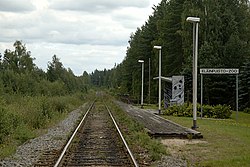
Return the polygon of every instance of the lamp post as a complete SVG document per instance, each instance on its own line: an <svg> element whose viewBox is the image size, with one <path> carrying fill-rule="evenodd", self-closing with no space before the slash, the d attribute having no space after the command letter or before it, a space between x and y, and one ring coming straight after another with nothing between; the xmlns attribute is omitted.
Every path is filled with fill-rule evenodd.
<svg viewBox="0 0 250 167"><path fill-rule="evenodd" d="M154 46L154 50L155 49L159 50L159 99L158 97L159 101L158 107L159 113L160 115L161 113L161 51L162 47L160 46Z"/></svg>
<svg viewBox="0 0 250 167"><path fill-rule="evenodd" d="M200 18L196 17L187 17L186 21L189 22L193 23L193 124L192 129L196 130L197 128L197 73L198 55L198 23L200 22Z"/></svg>
<svg viewBox="0 0 250 167"><path fill-rule="evenodd" d="M142 80L141 78L142 82L141 93L141 108L143 108L143 86L144 72L144 60L138 60L139 63L142 63Z"/></svg>
<svg viewBox="0 0 250 167"><path fill-rule="evenodd" d="M150 92L151 88L151 60L149 57L149 83L148 92L149 90L148 94L149 93L148 98L148 102L150 105L151 101L150 103L151 94L151 90Z"/></svg>

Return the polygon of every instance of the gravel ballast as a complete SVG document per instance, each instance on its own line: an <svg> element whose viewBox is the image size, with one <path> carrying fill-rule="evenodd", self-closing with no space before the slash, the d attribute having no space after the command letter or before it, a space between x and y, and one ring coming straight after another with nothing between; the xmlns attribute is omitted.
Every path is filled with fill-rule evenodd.
<svg viewBox="0 0 250 167"><path fill-rule="evenodd" d="M13 156L0 160L0 166L3 167L25 167L32 166L38 161L40 156L46 151L51 150L60 150L66 142L70 133L73 131L76 124L85 111L86 109L87 104L84 104L83 106L69 113L66 119L65 119L55 126L51 128L48 129L47 133L36 138L30 140L25 143L17 148L16 152Z"/></svg>

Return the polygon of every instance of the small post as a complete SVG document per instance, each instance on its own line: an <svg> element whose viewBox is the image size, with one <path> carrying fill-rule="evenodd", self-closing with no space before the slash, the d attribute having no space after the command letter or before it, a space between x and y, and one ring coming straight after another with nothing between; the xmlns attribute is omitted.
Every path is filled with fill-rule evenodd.
<svg viewBox="0 0 250 167"><path fill-rule="evenodd" d="M202 120L203 114L203 76L201 73L201 116L200 114L201 118Z"/></svg>
<svg viewBox="0 0 250 167"><path fill-rule="evenodd" d="M236 122L238 122L238 73L236 76L236 113L237 111L236 116Z"/></svg>

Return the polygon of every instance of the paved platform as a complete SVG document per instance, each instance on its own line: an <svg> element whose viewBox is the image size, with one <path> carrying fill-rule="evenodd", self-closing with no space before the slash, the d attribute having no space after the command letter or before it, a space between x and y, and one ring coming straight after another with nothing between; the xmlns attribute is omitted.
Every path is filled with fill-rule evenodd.
<svg viewBox="0 0 250 167"><path fill-rule="evenodd" d="M123 109L131 116L145 126L149 134L155 137L174 138L190 138L192 135L192 138L203 138L202 134L199 132L182 126L169 120L165 119L158 115L155 115L159 112L156 110L148 110L139 108L135 106L118 101L114 102L121 107Z"/></svg>

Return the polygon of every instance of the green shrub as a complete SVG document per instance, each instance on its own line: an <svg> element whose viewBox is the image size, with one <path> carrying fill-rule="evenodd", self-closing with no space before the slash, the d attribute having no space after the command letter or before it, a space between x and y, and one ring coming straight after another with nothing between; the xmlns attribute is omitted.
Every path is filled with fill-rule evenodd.
<svg viewBox="0 0 250 167"><path fill-rule="evenodd" d="M82 101L86 100L86 94L85 94L78 92L74 94L74 97L77 98ZM73 100L76 102L78 100Z"/></svg>
<svg viewBox="0 0 250 167"><path fill-rule="evenodd" d="M184 105L175 105L168 107L169 108L162 113L166 115L180 116L191 117L192 115L192 105L188 105L186 102Z"/></svg>
<svg viewBox="0 0 250 167"><path fill-rule="evenodd" d="M202 108L203 109L202 111L203 117L208 118L219 118L221 119L230 118L232 111L230 107L231 106L223 105L219 105L213 106L207 105L203 105ZM184 105L178 105L180 106L175 105L171 106L166 110L163 113L163 114L168 115L179 116L188 117L192 117L193 115L193 108L192 104L189 104L189 106L186 102ZM201 107L198 103L197 108L197 115L200 116L201 112Z"/></svg>
<svg viewBox="0 0 250 167"><path fill-rule="evenodd" d="M30 127L27 126L27 124L21 124L18 126L17 127L14 134L14 138L20 142L21 143L25 142L26 141L35 137L35 134Z"/></svg>
<svg viewBox="0 0 250 167"><path fill-rule="evenodd" d="M68 104L64 97L53 97L43 96L41 97L34 97L31 99L27 97L26 106L29 106L29 108L25 108L23 112L24 112L26 116L25 117L26 122L32 127L36 129L42 128L46 127L49 121L55 117L58 113L62 113L66 111L67 110L67 106Z"/></svg>
<svg viewBox="0 0 250 167"><path fill-rule="evenodd" d="M52 114L51 107L50 107L48 98L44 97L42 97L40 101L40 104L39 109L43 116L49 119L53 118L52 117Z"/></svg>
<svg viewBox="0 0 250 167"><path fill-rule="evenodd" d="M4 94L3 92L4 96L0 96L0 158L7 156L13 153L18 145L30 139L35 137L36 133L41 131L37 131L36 129L40 129L48 127L62 119L66 115L68 111L71 111L77 107L83 104L85 99L84 94L79 93L74 95L60 96L52 96L47 95L39 96L31 96L16 94Z"/></svg>
<svg viewBox="0 0 250 167"><path fill-rule="evenodd" d="M230 106L224 105L217 105L213 107L213 113L214 111L213 118L220 118L224 119L226 118L230 118L231 114L232 114L232 110L231 110Z"/></svg>
<svg viewBox="0 0 250 167"><path fill-rule="evenodd" d="M55 97L51 99L51 103L50 106L51 104L51 109L54 111L62 113L67 110L67 103L65 99L63 98L57 97Z"/></svg>
<svg viewBox="0 0 250 167"><path fill-rule="evenodd" d="M202 112L203 117L208 118L212 118L213 116L213 107L209 105L203 105L202 108L203 114ZM201 110L202 109L198 110L199 116L201 112Z"/></svg>
<svg viewBox="0 0 250 167"><path fill-rule="evenodd" d="M250 115L250 108L246 108L242 111L245 113L249 113Z"/></svg>
<svg viewBox="0 0 250 167"><path fill-rule="evenodd" d="M18 121L17 116L9 112L5 107L1 106L0 107L0 145L3 142L5 137L13 133L13 132L15 128L18 124Z"/></svg>

